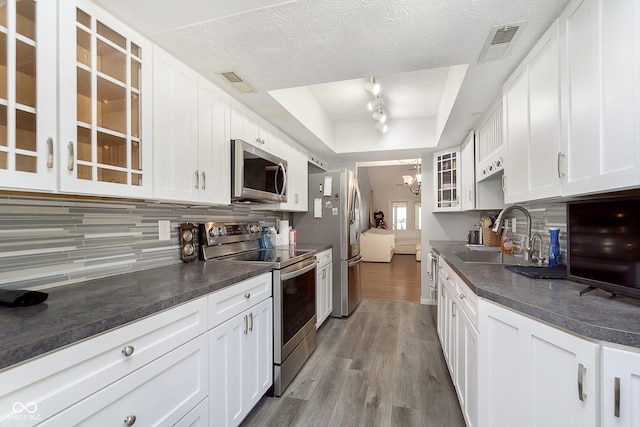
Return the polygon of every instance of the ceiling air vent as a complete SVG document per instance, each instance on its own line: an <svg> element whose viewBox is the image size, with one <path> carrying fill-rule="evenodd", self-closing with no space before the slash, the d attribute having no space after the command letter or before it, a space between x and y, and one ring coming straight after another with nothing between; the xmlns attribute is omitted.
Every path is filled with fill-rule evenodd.
<svg viewBox="0 0 640 427"><path fill-rule="evenodd" d="M507 56L515 42L521 33L527 21L520 21L508 24L498 25L493 27L482 50L478 59L478 62L484 62L494 60L501 59Z"/></svg>
<svg viewBox="0 0 640 427"><path fill-rule="evenodd" d="M240 93L250 93L255 92L255 89L245 81L234 71L226 71L217 73L223 78Z"/></svg>

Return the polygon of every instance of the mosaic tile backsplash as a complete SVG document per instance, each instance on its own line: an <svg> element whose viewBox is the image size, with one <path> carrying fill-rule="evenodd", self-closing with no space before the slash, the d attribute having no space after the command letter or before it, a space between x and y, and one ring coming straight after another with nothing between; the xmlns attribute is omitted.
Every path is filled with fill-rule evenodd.
<svg viewBox="0 0 640 427"><path fill-rule="evenodd" d="M559 238L562 263L566 265L567 255L567 234L566 203L533 203L522 205L528 210L532 218L531 233L539 233L542 238L542 249L545 259L548 259L548 252L550 240L549 228L560 228ZM525 216L521 213L515 210L516 226L516 234L519 238L516 241L516 250L521 252L521 241L526 231L526 221ZM538 249L536 242L536 252Z"/></svg>
<svg viewBox="0 0 640 427"><path fill-rule="evenodd" d="M206 221L259 221L265 225L274 225L283 214L271 211L252 211L248 205L237 205L218 207L193 207L137 201L110 201L0 196L0 287L18 289L42 289L135 271L143 270L181 262L178 232L178 225L185 222L199 223ZM158 220L169 220L171 224L171 239L167 241L158 241Z"/></svg>

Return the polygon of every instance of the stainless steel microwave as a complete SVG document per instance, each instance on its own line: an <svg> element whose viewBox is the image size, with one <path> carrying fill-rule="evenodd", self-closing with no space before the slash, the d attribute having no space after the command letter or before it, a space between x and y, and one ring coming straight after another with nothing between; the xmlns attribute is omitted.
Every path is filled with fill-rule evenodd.
<svg viewBox="0 0 640 427"><path fill-rule="evenodd" d="M287 202L287 162L259 148L239 139L231 140L231 168L232 172L231 183L232 202Z"/></svg>

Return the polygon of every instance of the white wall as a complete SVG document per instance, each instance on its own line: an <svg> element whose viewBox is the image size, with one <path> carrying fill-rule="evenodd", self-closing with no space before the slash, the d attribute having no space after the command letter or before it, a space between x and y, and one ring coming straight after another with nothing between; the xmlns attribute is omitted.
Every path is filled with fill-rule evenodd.
<svg viewBox="0 0 640 427"><path fill-rule="evenodd" d="M414 204L420 202L420 197L415 195L402 185L402 175L413 175L417 171L409 169L414 165L409 164L398 166L380 166L361 168L368 170L370 185L373 192L373 205L374 211L382 211L385 215L385 220L391 229L392 218L391 201L406 201L408 205L407 220L407 230L415 229Z"/></svg>

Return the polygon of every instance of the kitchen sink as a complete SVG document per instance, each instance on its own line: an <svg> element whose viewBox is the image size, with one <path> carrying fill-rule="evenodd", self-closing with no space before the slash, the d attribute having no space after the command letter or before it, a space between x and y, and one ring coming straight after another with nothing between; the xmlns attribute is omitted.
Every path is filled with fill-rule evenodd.
<svg viewBox="0 0 640 427"><path fill-rule="evenodd" d="M505 254L501 252L491 251L476 251L469 249L468 250L458 251L453 251L453 253L465 263L484 264L518 265L530 265L532 264L521 257Z"/></svg>
<svg viewBox="0 0 640 427"><path fill-rule="evenodd" d="M500 252L500 247L496 247L480 245L476 244L465 244L465 247L472 251L489 252Z"/></svg>

